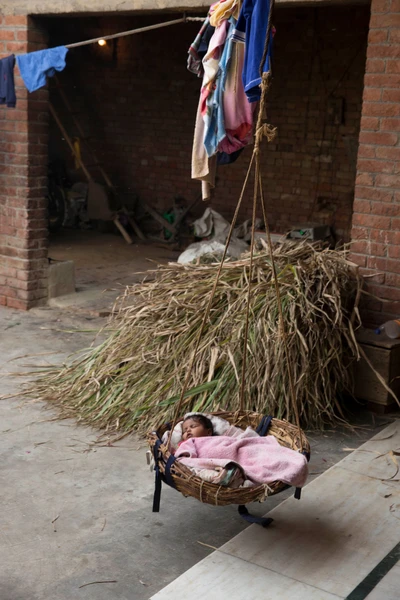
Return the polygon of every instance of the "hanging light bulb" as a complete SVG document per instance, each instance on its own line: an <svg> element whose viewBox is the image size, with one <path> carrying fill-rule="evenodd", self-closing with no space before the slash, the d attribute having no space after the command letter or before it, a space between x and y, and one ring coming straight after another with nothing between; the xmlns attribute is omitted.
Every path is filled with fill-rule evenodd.
<svg viewBox="0 0 400 600"><path fill-rule="evenodd" d="M101 38L98 42L98 45L103 47L104 46L107 44L106 40L102 39Z"/></svg>

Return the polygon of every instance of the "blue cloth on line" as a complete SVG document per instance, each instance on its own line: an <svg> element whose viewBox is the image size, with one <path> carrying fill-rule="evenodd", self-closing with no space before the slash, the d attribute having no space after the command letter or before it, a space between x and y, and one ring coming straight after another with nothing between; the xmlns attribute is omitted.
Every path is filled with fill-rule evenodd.
<svg viewBox="0 0 400 600"><path fill-rule="evenodd" d="M53 76L56 71L61 71L65 68L66 64L65 58L68 51L67 47L61 46L54 48L48 49L17 56L17 63L23 80L29 92L32 92L46 85L47 77Z"/></svg>
<svg viewBox="0 0 400 600"><path fill-rule="evenodd" d="M14 108L16 105L16 97L14 81L14 73L15 57L13 53L12 55L0 60L0 104L6 104L10 108Z"/></svg>
<svg viewBox="0 0 400 600"><path fill-rule="evenodd" d="M233 37L234 41L245 43L246 45L243 73L243 81L245 92L250 103L260 100L261 92L260 86L261 82L260 71L260 66L263 56L269 16L271 8L270 4L270 0L244 0ZM271 30L267 56L263 68L263 72L270 72L271 68L272 38L273 38Z"/></svg>

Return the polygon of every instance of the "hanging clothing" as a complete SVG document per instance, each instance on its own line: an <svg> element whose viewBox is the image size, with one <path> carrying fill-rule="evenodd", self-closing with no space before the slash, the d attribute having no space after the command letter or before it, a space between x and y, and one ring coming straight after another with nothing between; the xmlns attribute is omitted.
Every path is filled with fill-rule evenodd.
<svg viewBox="0 0 400 600"><path fill-rule="evenodd" d="M205 200L209 199L211 195L211 188L215 188L216 164L216 157L208 158L204 145L204 121L201 112L201 99L200 99L197 110L193 145L192 154L191 175L192 179L198 180L202 182L202 199Z"/></svg>
<svg viewBox="0 0 400 600"><path fill-rule="evenodd" d="M244 0L234 35L234 39L238 42L245 43L245 54L243 72L243 82L245 91L249 102L257 102L260 98L261 94L260 83L261 85L260 66L263 56L270 12L271 8L270 4L270 0ZM271 72L271 64L272 42L273 38L271 26L271 33L268 46L268 50L266 58L262 67L262 72Z"/></svg>
<svg viewBox="0 0 400 600"><path fill-rule="evenodd" d="M16 97L14 79L14 74L15 58L14 54L0 60L0 104L6 104L10 108L14 108L16 105Z"/></svg>
<svg viewBox="0 0 400 600"><path fill-rule="evenodd" d="M223 20L227 20L231 17L238 18L240 11L240 0L221 0L213 5L210 10L210 22L212 26L216 27L220 26Z"/></svg>
<svg viewBox="0 0 400 600"><path fill-rule="evenodd" d="M215 90L215 81L218 74L219 66L223 52L230 24L228 21L223 21L220 27L216 28L214 33L210 41L208 51L203 60L204 75L203 79L201 92L200 96L201 100L201 109L203 117L206 117L207 109L207 99Z"/></svg>
<svg viewBox="0 0 400 600"><path fill-rule="evenodd" d="M217 154L217 166L222 166L232 164L238 159L243 150L243 148L239 150L230 154L224 153L226 152L220 152L220 150Z"/></svg>
<svg viewBox="0 0 400 600"><path fill-rule="evenodd" d="M66 65L66 56L68 49L63 46L48 49L17 56L17 63L23 80L29 92L33 92L47 84L47 77L53 76L56 71L62 71Z"/></svg>
<svg viewBox="0 0 400 600"><path fill-rule="evenodd" d="M243 70L245 47L241 44L232 43L233 50L224 88L223 99L223 106L225 129L225 138L220 141L217 149L228 154L235 153L249 144L252 140L256 103L249 103L244 88L241 74Z"/></svg>
<svg viewBox="0 0 400 600"><path fill-rule="evenodd" d="M215 27L211 26L209 17L207 17L202 26L198 34L189 49L188 54L187 69L199 77L203 77L204 71L202 61L207 52L210 40L215 31Z"/></svg>
<svg viewBox="0 0 400 600"><path fill-rule="evenodd" d="M246 146L251 141L253 128L255 104L248 102L241 77L244 61L244 45L234 43L233 39L236 23L235 19L231 17L229 30L219 65L217 75L214 81L214 91L209 96L206 103L207 109L205 120L205 130L204 143L208 156L212 156L218 151L228 154L234 153Z"/></svg>
<svg viewBox="0 0 400 600"><path fill-rule="evenodd" d="M192 156L192 178L202 181L202 196L204 201L210 197L211 188L215 187L216 159L215 155L209 159L204 145L204 137L208 127L207 114L207 99L214 91L214 84L223 50L229 25L228 21L224 21L220 27L215 29L209 44L208 50L203 60L204 75L196 119Z"/></svg>
<svg viewBox="0 0 400 600"><path fill-rule="evenodd" d="M204 146L209 157L213 156L217 151L219 143L226 137L223 106L224 102L224 91L228 68L231 59L233 48L232 35L236 25L236 21L233 18L229 20L229 28L222 54L218 64L218 68L214 79L212 88L209 92L206 102L206 108L203 114L205 125Z"/></svg>

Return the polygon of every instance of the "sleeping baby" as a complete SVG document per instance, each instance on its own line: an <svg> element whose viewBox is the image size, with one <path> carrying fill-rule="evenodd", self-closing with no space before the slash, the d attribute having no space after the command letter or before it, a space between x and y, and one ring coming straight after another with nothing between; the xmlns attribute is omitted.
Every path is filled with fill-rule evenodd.
<svg viewBox="0 0 400 600"><path fill-rule="evenodd" d="M267 484L277 480L301 488L305 483L308 473L307 460L303 454L280 445L276 438L271 435L262 437L249 427L245 430L232 426L226 422L226 427L221 435L216 435L211 419L202 414L197 413L187 415L182 422L182 435L175 452L175 457L199 476L207 481L231 487Z"/></svg>

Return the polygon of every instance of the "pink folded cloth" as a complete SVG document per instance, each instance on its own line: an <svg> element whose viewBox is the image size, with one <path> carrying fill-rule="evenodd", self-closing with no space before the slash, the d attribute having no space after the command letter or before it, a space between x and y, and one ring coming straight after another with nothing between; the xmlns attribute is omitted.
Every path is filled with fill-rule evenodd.
<svg viewBox="0 0 400 600"><path fill-rule="evenodd" d="M225 436L191 438L180 445L175 454L183 464L190 468L201 469L212 469L218 467L224 468L228 462L235 462L243 468L246 478L257 484L269 484L275 481L280 481L296 487L301 487L305 484L308 474L307 460L304 455L280 445L273 436L259 437L245 437L241 439Z"/></svg>

